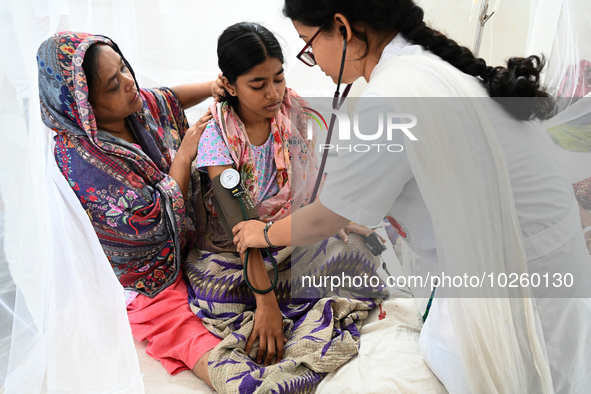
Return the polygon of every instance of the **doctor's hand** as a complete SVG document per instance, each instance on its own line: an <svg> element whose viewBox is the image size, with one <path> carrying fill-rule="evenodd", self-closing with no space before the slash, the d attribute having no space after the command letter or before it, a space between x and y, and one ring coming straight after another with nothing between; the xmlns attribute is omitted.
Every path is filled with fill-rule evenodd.
<svg viewBox="0 0 591 394"><path fill-rule="evenodd" d="M265 223L257 220L250 220L241 222L235 225L232 230L234 237L233 242L236 244L238 253L244 253L249 248L262 248L269 247L264 237L263 230L265 226Z"/></svg>
<svg viewBox="0 0 591 394"><path fill-rule="evenodd" d="M375 231L365 226L354 223L350 223L350 224L341 229L337 234L345 243L349 243L349 237L346 235L350 233L355 233L366 237ZM387 242L385 239L378 235L383 242Z"/></svg>

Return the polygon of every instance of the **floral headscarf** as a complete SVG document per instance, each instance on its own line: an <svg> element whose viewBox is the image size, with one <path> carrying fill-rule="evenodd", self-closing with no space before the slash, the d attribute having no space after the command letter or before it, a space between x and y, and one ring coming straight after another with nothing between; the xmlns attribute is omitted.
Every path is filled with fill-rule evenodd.
<svg viewBox="0 0 591 394"><path fill-rule="evenodd" d="M180 103L174 93L168 89L139 89L143 102L143 109L125 119L133 129L141 148L97 128L93 110L88 100L89 94L86 76L82 67L85 54L91 45L101 43L111 46L124 60L131 70L116 44L104 36L72 32L62 32L56 34L41 44L37 56L39 72L39 88L43 122L56 133L55 157L60 169L79 199L91 220L106 255L123 286L153 297L174 280L179 272L184 245L193 245L196 235L192 220L192 212L186 210L182 194L176 182L167 174L188 125Z"/></svg>

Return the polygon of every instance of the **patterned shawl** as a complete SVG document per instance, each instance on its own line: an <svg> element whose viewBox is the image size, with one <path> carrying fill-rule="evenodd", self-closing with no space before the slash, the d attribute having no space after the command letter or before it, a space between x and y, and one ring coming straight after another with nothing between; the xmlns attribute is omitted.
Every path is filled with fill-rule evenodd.
<svg viewBox="0 0 591 394"><path fill-rule="evenodd" d="M261 202L256 206L262 221L274 221L290 215L294 206L294 211L307 204L312 192L318 171L318 163L314 149L315 139L307 140L307 123L308 117L305 112L307 103L291 89L287 87L279 114L271 120L271 132L273 136L273 150L275 162L277 169L277 183L280 191L275 195ZM255 201L262 200L258 179L254 171L254 157L250 142L244 125L236 113L228 103L213 103L210 108L214 119L220 128L225 142L247 189Z"/></svg>
<svg viewBox="0 0 591 394"><path fill-rule="evenodd" d="M178 274L184 246L193 244L196 236L191 218L192 210L189 204L185 205L181 191L175 181L167 174L188 125L180 103L174 93L167 89L139 90L143 101L143 109L125 119L131 126L142 149L97 128L93 110L88 100L89 95L86 77L82 65L86 51L92 44L101 43L109 45L123 57L117 45L105 36L61 31L41 44L37 56L39 72L39 88L43 122L55 132L55 157L59 167L85 209L94 227L105 253L122 286L152 297L173 281Z"/></svg>

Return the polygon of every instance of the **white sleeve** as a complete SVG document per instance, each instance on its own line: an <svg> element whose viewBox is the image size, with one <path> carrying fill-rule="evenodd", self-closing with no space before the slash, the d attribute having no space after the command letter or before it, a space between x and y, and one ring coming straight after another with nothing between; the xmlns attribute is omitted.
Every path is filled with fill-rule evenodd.
<svg viewBox="0 0 591 394"><path fill-rule="evenodd" d="M392 132L392 140L387 140L386 123L385 117L388 112L392 112L392 108L384 105L376 105L380 99L373 98L364 102L364 107L355 111L359 116L359 131L365 135L375 134L378 129L379 116L382 115L383 129L382 136L375 140L362 140L352 131L350 140L339 140L339 132L335 129L331 143L338 149L339 155L335 168L329 172L323 189L320 196L321 203L334 212L350 220L361 224L374 225L378 223L385 217L407 182L413 178L406 151L395 152L404 149L405 144L402 131ZM351 125L354 126L354 119L351 119ZM369 152L361 152L369 148Z"/></svg>

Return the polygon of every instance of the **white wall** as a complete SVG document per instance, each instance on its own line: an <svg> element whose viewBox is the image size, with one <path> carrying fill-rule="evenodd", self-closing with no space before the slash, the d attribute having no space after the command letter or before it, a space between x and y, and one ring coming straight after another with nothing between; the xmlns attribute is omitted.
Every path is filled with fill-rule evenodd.
<svg viewBox="0 0 591 394"><path fill-rule="evenodd" d="M489 65L495 66L500 65L505 66L508 58L515 56L524 57L530 22L530 12L532 0L489 0L488 14L495 12L493 16L484 26L479 56L486 60ZM481 5L485 0L416 0L425 12L425 19L430 26L440 31L460 44L473 50L474 46ZM355 83L354 92L359 93L365 84L362 80Z"/></svg>
<svg viewBox="0 0 591 394"><path fill-rule="evenodd" d="M531 0L489 0L488 14L495 13L485 25L483 30L481 46L479 56L483 58L491 65L504 65L508 58L514 56L524 56L528 33L530 16ZM451 37L461 44L473 49L481 6L483 0L419 0L419 4L424 8L427 21L435 27Z"/></svg>

